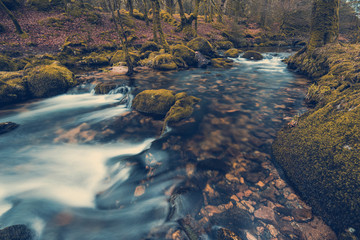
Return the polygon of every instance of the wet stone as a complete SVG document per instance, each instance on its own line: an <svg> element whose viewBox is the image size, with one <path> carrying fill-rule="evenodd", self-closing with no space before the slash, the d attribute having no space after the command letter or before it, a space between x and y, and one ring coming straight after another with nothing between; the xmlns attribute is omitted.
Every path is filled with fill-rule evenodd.
<svg viewBox="0 0 360 240"><path fill-rule="evenodd" d="M18 124L11 122L3 122L5 123L0 123L0 134L3 134L11 131L15 129L19 126Z"/></svg>
<svg viewBox="0 0 360 240"><path fill-rule="evenodd" d="M0 230L0 239L3 240L30 240L34 239L34 235L30 229L25 225L13 225Z"/></svg>
<svg viewBox="0 0 360 240"><path fill-rule="evenodd" d="M259 219L265 222L270 223L276 223L274 210L269 207L263 206L262 206L254 212L254 216Z"/></svg>
<svg viewBox="0 0 360 240"><path fill-rule="evenodd" d="M224 228L220 228L217 232L217 240L242 240L242 238L238 236L233 232L229 230Z"/></svg>
<svg viewBox="0 0 360 240"><path fill-rule="evenodd" d="M243 229L249 229L253 228L253 221L248 211L234 207L231 208L223 212L218 214L214 214L211 218L210 221L217 225L226 227L228 229L239 235Z"/></svg>
<svg viewBox="0 0 360 240"><path fill-rule="evenodd" d="M295 221L300 222L307 222L312 220L313 218L312 211L309 209L293 209L291 212L292 216L294 217Z"/></svg>

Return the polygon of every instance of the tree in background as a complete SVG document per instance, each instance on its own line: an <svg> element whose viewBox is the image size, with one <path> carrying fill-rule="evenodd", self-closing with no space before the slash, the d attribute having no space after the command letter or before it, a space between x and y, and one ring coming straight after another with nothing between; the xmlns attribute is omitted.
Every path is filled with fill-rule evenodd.
<svg viewBox="0 0 360 240"><path fill-rule="evenodd" d="M2 0L0 0L0 9L4 11L10 18L15 26L16 30L18 34L24 34L24 32L21 27L16 18L12 13L5 5Z"/></svg>
<svg viewBox="0 0 360 240"><path fill-rule="evenodd" d="M170 50L169 46L167 42L164 34L162 28L161 24L160 11L160 4L159 0L151 0L152 4L153 12L153 26L154 40L155 42L159 42L159 38L157 37L157 33L159 34L160 40L161 45L163 46L166 52L169 52Z"/></svg>
<svg viewBox="0 0 360 240"><path fill-rule="evenodd" d="M314 0L313 4L311 20L311 24L310 39L307 48L308 51L310 51L317 47L320 47L326 44L334 42L338 39L339 29L339 6L340 0Z"/></svg>

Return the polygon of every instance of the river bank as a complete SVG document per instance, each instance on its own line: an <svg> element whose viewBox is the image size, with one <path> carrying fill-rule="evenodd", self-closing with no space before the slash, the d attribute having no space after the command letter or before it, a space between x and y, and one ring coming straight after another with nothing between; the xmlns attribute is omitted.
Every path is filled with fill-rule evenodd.
<svg viewBox="0 0 360 240"><path fill-rule="evenodd" d="M357 239L353 234L359 237L360 231L360 178L359 131L359 75L358 71L359 65L359 45L330 44L315 50L310 54L301 50L287 61L290 68L295 69L313 79L313 84L309 87L306 100L313 108L295 120L292 125L280 131L273 145L273 152L277 162L283 167L288 177L292 181L303 198L313 207L315 212L325 217L326 221L338 232L342 233L340 239Z"/></svg>

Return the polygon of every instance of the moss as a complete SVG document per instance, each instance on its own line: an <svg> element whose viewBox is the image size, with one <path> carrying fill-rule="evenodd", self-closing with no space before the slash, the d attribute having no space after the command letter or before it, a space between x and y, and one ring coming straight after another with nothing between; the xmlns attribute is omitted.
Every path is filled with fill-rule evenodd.
<svg viewBox="0 0 360 240"><path fill-rule="evenodd" d="M154 58L152 67L155 69L165 71L172 70L176 70L178 66L174 58L171 54L160 54Z"/></svg>
<svg viewBox="0 0 360 240"><path fill-rule="evenodd" d="M74 86L76 82L75 82L74 78L73 73L66 68L55 63L51 64L52 65L39 66L32 69L28 72L26 77L27 85L31 95L34 97L48 97L63 93L65 93L70 87Z"/></svg>
<svg viewBox="0 0 360 240"><path fill-rule="evenodd" d="M96 94L108 94L109 92L119 86L118 85L118 84L111 82L112 83L106 82L104 83L100 83L96 85L94 89Z"/></svg>
<svg viewBox="0 0 360 240"><path fill-rule="evenodd" d="M15 63L8 57L4 55L0 54L0 71L13 71L17 70L17 67Z"/></svg>
<svg viewBox="0 0 360 240"><path fill-rule="evenodd" d="M251 60L261 60L263 59L263 55L262 57L261 53L257 52L258 51L248 50L250 51L246 51L242 56L242 58L245 58Z"/></svg>
<svg viewBox="0 0 360 240"><path fill-rule="evenodd" d="M136 9L134 9L133 12L133 17L137 19L142 20L143 20L144 22L145 18L144 14L140 12Z"/></svg>
<svg viewBox="0 0 360 240"><path fill-rule="evenodd" d="M231 68L233 65L233 61L229 59L223 58L215 58L211 59L211 64L213 67L220 68Z"/></svg>
<svg viewBox="0 0 360 240"><path fill-rule="evenodd" d="M195 51L198 51L207 56L211 56L210 57L215 55L215 53L212 46L206 39L199 37L190 41L187 45L190 48Z"/></svg>
<svg viewBox="0 0 360 240"><path fill-rule="evenodd" d="M228 41L219 41L215 43L217 44L215 45L217 45L219 49L228 50L232 48L234 48L234 44L232 42Z"/></svg>
<svg viewBox="0 0 360 240"><path fill-rule="evenodd" d="M173 46L171 49L173 56L182 58L185 61L188 66L195 66L197 63L195 57L195 53L193 50L186 46L182 44L180 44Z"/></svg>
<svg viewBox="0 0 360 240"><path fill-rule="evenodd" d="M56 57L52 55L48 54L43 54L45 55L37 55L31 58L27 61L25 67L24 65L24 69L27 69L42 65L49 65L55 62L56 61Z"/></svg>
<svg viewBox="0 0 360 240"><path fill-rule="evenodd" d="M163 21L168 23L173 26L176 27L179 25L175 18L169 13L167 11L163 10L160 11L160 16Z"/></svg>
<svg viewBox="0 0 360 240"><path fill-rule="evenodd" d="M122 50L118 50L112 57L109 63L113 65L121 62L126 63L126 59L125 52ZM136 66L140 59L140 56L135 52L129 52L131 60Z"/></svg>
<svg viewBox="0 0 360 240"><path fill-rule="evenodd" d="M0 72L0 102L2 105L19 102L26 99L28 97L28 93L26 88L26 84L24 80L23 79L23 73L21 72Z"/></svg>
<svg viewBox="0 0 360 240"><path fill-rule="evenodd" d="M292 128L286 128L280 131L273 146L273 152L276 160L283 168L288 176L303 196L311 205L316 213L322 215L329 225L338 232L343 232L350 227L356 229L355 235L360 235L360 174L360 117L360 85L357 73L360 49L358 45L347 45L329 44L310 52L302 51L294 55L289 61L290 66L296 67L314 78L315 83L309 87L307 97L308 101L316 104L314 109L300 117L296 126Z"/></svg>
<svg viewBox="0 0 360 240"><path fill-rule="evenodd" d="M241 51L235 48L232 48L228 50L223 54L227 57L235 58L239 57L239 56L241 52Z"/></svg>
<svg viewBox="0 0 360 240"><path fill-rule="evenodd" d="M175 100L174 92L169 90L161 89L157 90L146 90L136 95L136 96L133 101L132 106L137 111L145 113L161 115L165 116L165 115L170 109L173 104L174 104Z"/></svg>
<svg viewBox="0 0 360 240"><path fill-rule="evenodd" d="M123 9L119 10L120 14L118 17L118 13L119 12L115 11L115 16L120 18L121 21L124 26L129 27L127 28L134 29L135 27L135 22L131 16L130 17L129 12Z"/></svg>
<svg viewBox="0 0 360 240"><path fill-rule="evenodd" d="M200 99L192 96L186 96L177 100L167 113L165 119L164 123L177 122L192 115L194 109L193 106L200 101Z"/></svg>
<svg viewBox="0 0 360 240"><path fill-rule="evenodd" d="M140 53L144 53L148 51L158 51L160 50L159 46L154 42L152 41L149 41L145 42L142 46L140 50Z"/></svg>
<svg viewBox="0 0 360 240"><path fill-rule="evenodd" d="M62 0L51 0L53 1L45 0L29 0L28 3L37 10L40 11L47 11L54 7L60 6L64 3L63 2Z"/></svg>
<svg viewBox="0 0 360 240"><path fill-rule="evenodd" d="M193 27L191 26L193 25L185 25L182 30L182 31L184 38L185 41L190 41L197 37L197 33Z"/></svg>
<svg viewBox="0 0 360 240"><path fill-rule="evenodd" d="M105 66L110 64L110 61L105 54L100 54L93 52L95 53L91 53L89 56L83 57L79 64L92 67L99 66Z"/></svg>

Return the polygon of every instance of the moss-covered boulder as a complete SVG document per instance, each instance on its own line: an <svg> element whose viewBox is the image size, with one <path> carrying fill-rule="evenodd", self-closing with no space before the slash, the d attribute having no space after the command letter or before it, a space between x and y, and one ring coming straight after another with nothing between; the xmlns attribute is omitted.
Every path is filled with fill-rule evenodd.
<svg viewBox="0 0 360 240"><path fill-rule="evenodd" d="M228 41L218 41L217 43L216 41L216 46L217 44L218 49L227 50L233 48L234 48L234 44L232 42Z"/></svg>
<svg viewBox="0 0 360 240"><path fill-rule="evenodd" d="M192 114L194 110L193 106L200 101L200 99L193 96L189 96L185 93L178 93L180 94L176 94L176 101L175 103L170 109L167 113L165 119L165 123L177 122L183 119L188 117Z"/></svg>
<svg viewBox="0 0 360 240"><path fill-rule="evenodd" d="M178 23L174 17L168 12L164 10L161 10L160 12L160 16L163 21L168 23L173 26L177 27L178 25Z"/></svg>
<svg viewBox="0 0 360 240"><path fill-rule="evenodd" d="M96 94L107 94L112 90L118 87L119 85L117 83L111 82L105 82L103 83L98 83L95 87L94 89Z"/></svg>
<svg viewBox="0 0 360 240"><path fill-rule="evenodd" d="M235 48L232 48L230 49L226 51L225 51L224 55L227 57L235 58L239 57L239 56L241 52L241 51Z"/></svg>
<svg viewBox="0 0 360 240"><path fill-rule="evenodd" d="M152 41L148 41L146 42L142 45L140 49L140 53L145 53L147 51L159 51L160 49L160 48L157 43L156 43Z"/></svg>
<svg viewBox="0 0 360 240"><path fill-rule="evenodd" d="M312 206L315 213L321 215L328 224L339 233L343 232L351 227L356 230L355 235L360 236L360 134L360 78L358 70L360 49L358 45L350 45L330 44L311 52L301 51L288 60L291 67L296 67L313 78L315 83L308 88L307 100L315 107L287 127L280 131L273 145L273 152L276 160L283 168L285 172L307 202Z"/></svg>
<svg viewBox="0 0 360 240"><path fill-rule="evenodd" d="M195 58L195 53L193 50L186 46L182 44L177 44L171 48L171 51L173 56L182 58L186 63L189 66L194 66L198 63L197 62Z"/></svg>
<svg viewBox="0 0 360 240"><path fill-rule="evenodd" d="M10 58L4 55L0 54L0 71L14 71L18 70L17 67L16 63L10 59Z"/></svg>
<svg viewBox="0 0 360 240"><path fill-rule="evenodd" d="M170 54L160 54L155 57L153 61L153 68L159 70L166 71L171 70L175 70L179 67L178 66L174 57Z"/></svg>
<svg viewBox="0 0 360 240"><path fill-rule="evenodd" d="M133 101L132 106L134 109L140 112L151 114L161 115L165 116L175 102L175 97L174 92L169 90L164 89L161 89L157 90L146 90L136 95L136 96Z"/></svg>
<svg viewBox="0 0 360 240"><path fill-rule="evenodd" d="M225 58L214 58L212 59L211 60L211 64L213 67L220 68L231 68L233 65L233 60Z"/></svg>
<svg viewBox="0 0 360 240"><path fill-rule="evenodd" d="M75 85L75 80L72 72L65 67L61 66L56 63L50 64L52 65L39 66L32 69L27 73L26 79L28 88L30 93L32 97L48 97L64 93L71 87Z"/></svg>
<svg viewBox="0 0 360 240"><path fill-rule="evenodd" d="M207 56L209 56L211 57L215 55L215 52L211 44L205 39L201 37L199 37L194 39L189 42L188 42L187 46L193 50L196 51L198 51Z"/></svg>
<svg viewBox="0 0 360 240"><path fill-rule="evenodd" d="M246 51L242 56L242 58L245 58L249 60L262 60L264 58L261 53L257 52L258 51L248 50L250 51Z"/></svg>
<svg viewBox="0 0 360 240"><path fill-rule="evenodd" d="M28 98L28 92L26 87L26 83L23 78L23 73L21 72L0 72L0 105L4 105L19 102L24 100Z"/></svg>
<svg viewBox="0 0 360 240"><path fill-rule="evenodd" d="M103 54L99 54L94 52L95 53L91 53L89 56L83 57L81 61L80 62L81 66L82 65L93 67L96 67L105 66L110 64L110 61L107 56Z"/></svg>
<svg viewBox="0 0 360 240"><path fill-rule="evenodd" d="M118 50L112 57L110 61L110 64L114 65L115 64L122 63L126 63L126 56L124 51L122 50ZM130 57L132 62L136 65L139 61L140 59L139 55L135 52L129 52Z"/></svg>

